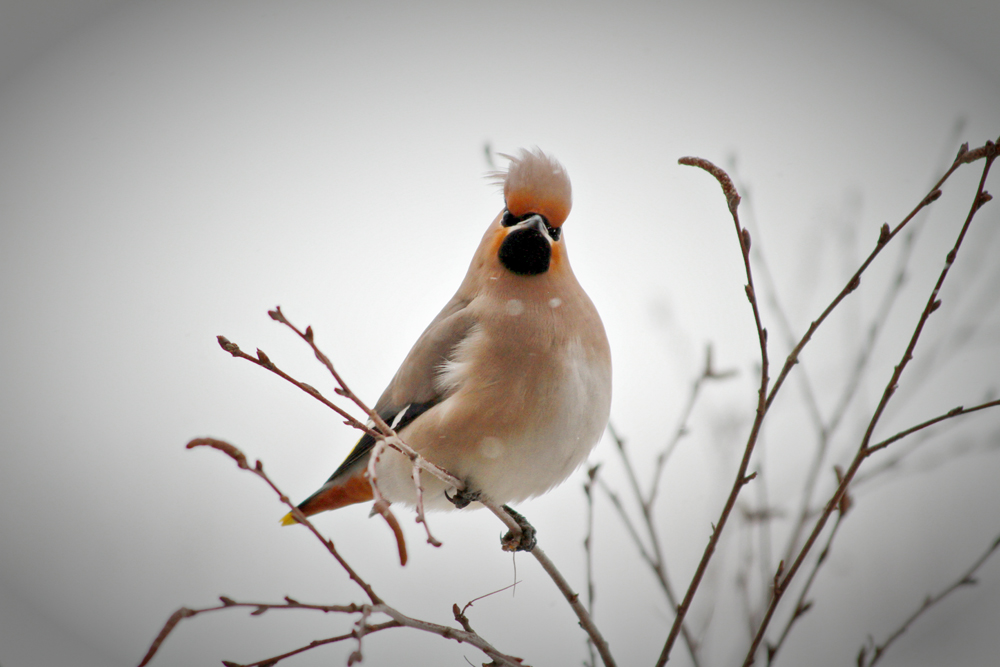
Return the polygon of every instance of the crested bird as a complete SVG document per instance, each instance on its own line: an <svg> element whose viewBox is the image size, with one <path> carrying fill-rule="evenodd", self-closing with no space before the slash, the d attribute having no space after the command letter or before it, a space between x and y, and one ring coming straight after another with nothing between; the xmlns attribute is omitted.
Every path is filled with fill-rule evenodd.
<svg viewBox="0 0 1000 667"><path fill-rule="evenodd" d="M408 445L425 458L466 482L466 491L459 493L428 473L422 476L423 503L426 509L450 509L484 496L496 504L513 503L543 494L566 479L586 459L603 434L610 412L612 373L610 349L600 315L570 268L563 227L571 208L571 183L563 166L537 148L508 155L508 170L492 174L502 184L505 206L488 227L458 290L417 340L373 409ZM374 499L367 469L375 440L366 433L326 482L297 507L307 516ZM417 501L410 459L389 447L375 464L378 489L387 501L413 505ZM297 522L290 512L282 521L286 526ZM400 542L400 559L405 562L405 546Z"/></svg>

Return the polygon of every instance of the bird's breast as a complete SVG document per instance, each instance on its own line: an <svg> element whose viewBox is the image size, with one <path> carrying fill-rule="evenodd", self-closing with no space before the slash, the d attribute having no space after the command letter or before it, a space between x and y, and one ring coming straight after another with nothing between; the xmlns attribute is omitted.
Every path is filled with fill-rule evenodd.
<svg viewBox="0 0 1000 667"><path fill-rule="evenodd" d="M439 388L448 396L405 434L408 442L434 462L462 478L498 502L514 502L540 494L564 480L583 461L600 438L607 421L611 395L611 370L606 338L597 318L597 338L585 338L582 327L568 324L598 317L588 299L583 305L583 313L570 310L582 305L556 295L546 295L541 299L509 299L485 309L501 316L480 319L455 349L439 372Z"/></svg>

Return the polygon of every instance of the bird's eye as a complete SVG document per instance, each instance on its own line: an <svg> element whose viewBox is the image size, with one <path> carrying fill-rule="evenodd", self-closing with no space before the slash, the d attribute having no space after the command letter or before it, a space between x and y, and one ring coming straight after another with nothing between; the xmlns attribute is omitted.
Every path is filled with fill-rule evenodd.
<svg viewBox="0 0 1000 667"><path fill-rule="evenodd" d="M504 210L500 224L504 227L510 227L515 225L536 214L530 212L524 215L517 217L511 214L509 210ZM561 235L561 229L551 226L546 219L542 216L549 236L554 241L558 241Z"/></svg>

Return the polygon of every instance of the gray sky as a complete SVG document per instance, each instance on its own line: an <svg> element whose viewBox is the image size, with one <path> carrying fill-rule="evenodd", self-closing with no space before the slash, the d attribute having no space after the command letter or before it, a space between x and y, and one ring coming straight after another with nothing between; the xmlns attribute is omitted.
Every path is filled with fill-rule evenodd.
<svg viewBox="0 0 1000 667"><path fill-rule="evenodd" d="M738 249L719 188L706 174L675 164L691 153L737 168L745 187L744 217L777 282L791 328L801 334L873 246L881 223L900 221L954 154L953 127L974 146L1000 134L999 57L974 41L998 10L959 2L953 16L889 1L624 6L435 4L431 5L119 2L0 5L0 365L0 442L0 666L135 664L165 619L179 606L208 606L221 594L246 600L360 601L360 595L304 531L280 528L281 508L263 485L215 453L182 449L192 436L220 436L262 461L287 493L300 500L325 479L357 439L332 414L272 376L221 353L213 337L222 333L249 351L260 346L276 363L323 390L331 386L307 350L265 315L277 303L295 323L314 325L318 341L360 395L375 400L411 344L457 286L483 230L503 204L485 179L484 143L502 152L538 145L564 163L574 184L574 209L565 229L575 271L603 315L616 363L612 416L645 471L668 436L710 340L719 366L740 369L740 378L708 394L665 478L660 514L674 586L683 591L730 485L752 410L756 344ZM787 664L846 664L869 634L881 639L930 592L947 585L998 533L998 455L959 451L996 441L1000 416L983 412L928 441L902 473L862 488L814 593L817 602L781 655ZM451 607L512 582L511 559L496 548L497 524L482 512L431 516L442 549L431 549L403 509L413 562L400 570L386 528L357 506L318 520L389 601L411 615L448 623ZM884 436L997 389L996 211L987 206L978 217L916 360L881 428ZM652 664L671 616L606 502L597 508L597 618L621 664ZM977 166L953 177L914 247L915 269L890 317L874 365L823 474L827 489L898 358L974 191ZM577 664L584 656L583 639L566 605L531 560L517 558L518 590L475 603L472 623L493 644L534 664ZM188 620L165 644L157 666L248 662L350 629L346 618L234 614ZM1000 565L989 564L976 588L961 592L907 634L883 664L973 664L1000 651ZM887 251L802 360L829 412L897 259ZM768 427L761 456L771 501L791 512L813 441L795 377ZM691 615L696 624L712 619L706 664L731 664L748 646L733 583L745 539L736 524ZM583 586L581 475L521 508L541 531L542 544L579 590ZM475 650L408 632L366 639L365 664L399 664L401 655L456 665L481 659ZM614 486L624 484L613 448L605 441L592 454ZM789 348L773 308L764 306L777 367ZM339 664L355 646L320 651L288 665ZM947 356L971 323L977 325L962 352Z"/></svg>

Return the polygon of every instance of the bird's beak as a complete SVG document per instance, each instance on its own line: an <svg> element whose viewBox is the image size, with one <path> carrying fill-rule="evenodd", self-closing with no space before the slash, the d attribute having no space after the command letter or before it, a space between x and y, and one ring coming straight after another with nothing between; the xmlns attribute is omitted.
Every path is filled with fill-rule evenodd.
<svg viewBox="0 0 1000 667"><path fill-rule="evenodd" d="M551 242L552 240L548 232L547 225L544 217L538 214L535 214L521 222L522 228L533 228L540 232L543 236Z"/></svg>

